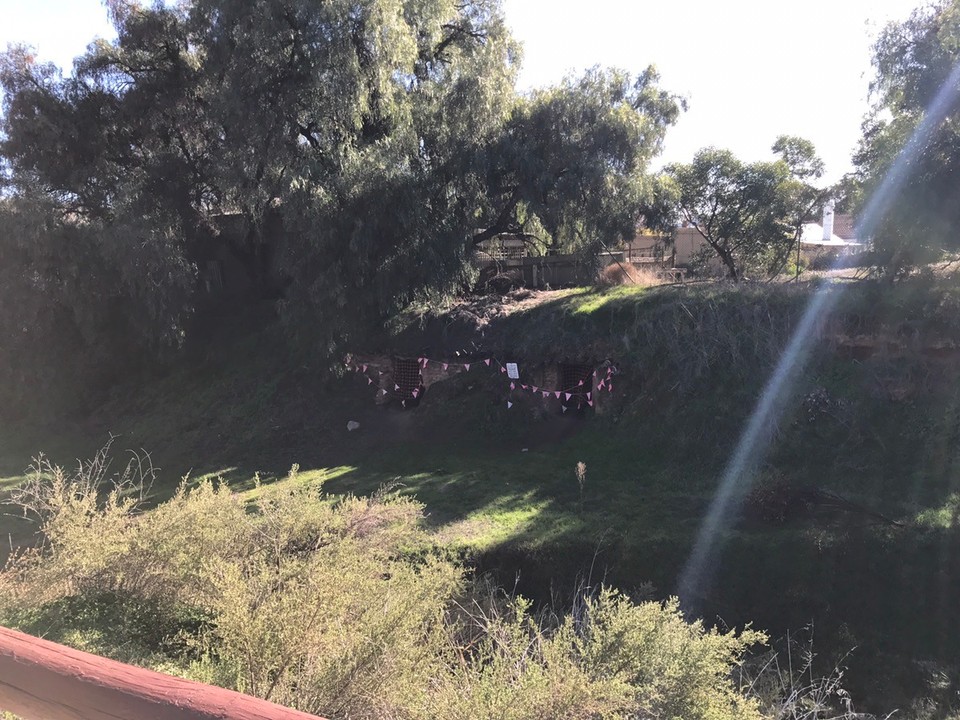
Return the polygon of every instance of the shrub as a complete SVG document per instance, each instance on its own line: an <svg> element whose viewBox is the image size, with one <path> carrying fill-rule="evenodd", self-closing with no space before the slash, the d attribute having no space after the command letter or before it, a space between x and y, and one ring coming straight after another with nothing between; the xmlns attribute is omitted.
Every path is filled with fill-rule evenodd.
<svg viewBox="0 0 960 720"><path fill-rule="evenodd" d="M256 488L251 502L215 482L183 483L171 499L148 511L142 506L142 465L135 462L111 475L107 448L72 474L41 459L30 482L14 496L21 507L38 517L44 540L41 547L16 557L0 576L0 621L27 629L43 627L51 638L168 672L222 685L328 717L377 720L416 718L756 718L758 704L736 690L731 674L749 646L766 639L755 631L721 633L684 620L675 602L636 604L607 588L581 602L575 614L535 618L525 600L480 593L421 525L421 505L386 492L367 498L325 496L292 473L284 482Z"/></svg>

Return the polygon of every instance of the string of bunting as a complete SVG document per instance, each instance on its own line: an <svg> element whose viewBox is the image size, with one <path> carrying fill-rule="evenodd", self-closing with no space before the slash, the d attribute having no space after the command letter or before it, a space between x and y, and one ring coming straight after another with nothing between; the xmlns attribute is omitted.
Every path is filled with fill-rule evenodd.
<svg viewBox="0 0 960 720"><path fill-rule="evenodd" d="M586 379L582 379L574 386L557 390L547 390L536 385L520 383L518 378L512 378L509 385L511 391L526 391L548 400L552 395L555 399L563 398L567 403L573 399L582 400L590 407L594 407L593 382L586 391ZM376 382L378 386L378 395L390 395L401 400L401 404L405 407L408 400L417 399L422 391L422 385L405 394L400 394L401 387L396 381L392 392L380 386L379 379L375 380L369 373L371 369L369 365L346 360L344 365L351 371L361 374L366 378L368 385L372 385ZM452 367L459 367L469 372L471 368L482 365L489 368L495 365L501 374L508 374L507 365L492 357L468 362L455 362L419 357L417 359L421 379L423 371L432 363L441 366L445 372ZM602 369L606 374L596 385L597 391L613 392L612 376L617 372L614 366L608 364L594 369L587 378L595 381ZM378 376L386 375L385 371L377 369ZM514 403L508 399L507 407L512 408ZM563 413L569 409L566 404L562 406Z"/></svg>

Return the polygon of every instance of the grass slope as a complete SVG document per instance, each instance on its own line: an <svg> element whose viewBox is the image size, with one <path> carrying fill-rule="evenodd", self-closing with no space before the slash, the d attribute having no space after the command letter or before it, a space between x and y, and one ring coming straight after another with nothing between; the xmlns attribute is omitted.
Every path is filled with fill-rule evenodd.
<svg viewBox="0 0 960 720"><path fill-rule="evenodd" d="M474 563L536 599L567 598L578 578L605 579L628 591L670 595L726 461L786 338L808 299L809 288L709 286L565 292L502 305L488 302L407 316L384 343L450 352L454 347L536 360L617 360L620 366L614 411L600 418L541 413L523 403L508 411L503 379L480 368L431 388L420 409L374 408L369 388L355 376L330 381L324 372L292 360L279 328L271 325L243 333L227 329L162 376L133 387L125 384L93 417L48 428L5 428L0 439L0 491L19 481L32 453L42 449L60 463L90 455L112 431L121 435L116 447L147 448L161 471L156 497L166 497L183 477L220 476L240 490L250 489L255 474L265 480L282 478L295 462L304 481L322 481L328 492L365 494L390 484L426 503L428 521L446 542L461 547ZM960 628L955 620L960 590L960 475L957 470L960 428L960 365L952 350L960 340L960 292L949 283L914 282L892 288L863 283L847 291L803 375L755 480L759 488L746 513L728 530L714 582L697 601L700 612L736 624L752 621L776 634L815 623L823 671L853 646L849 679L862 708L889 709L925 695L943 703L960 685ZM834 492L863 511L796 500L800 489ZM0 524L16 543L29 537L29 528L8 516ZM578 461L588 466L583 497L574 474ZM898 520L902 526L886 524L867 512ZM348 419L361 422L360 431L347 433Z"/></svg>

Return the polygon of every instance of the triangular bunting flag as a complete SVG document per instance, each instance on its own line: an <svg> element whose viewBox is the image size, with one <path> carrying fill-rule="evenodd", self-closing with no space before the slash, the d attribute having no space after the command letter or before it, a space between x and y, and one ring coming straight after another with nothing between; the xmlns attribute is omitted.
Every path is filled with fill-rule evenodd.
<svg viewBox="0 0 960 720"><path fill-rule="evenodd" d="M592 393L588 392L586 393L586 397L589 401L591 398Z"/></svg>
<svg viewBox="0 0 960 720"><path fill-rule="evenodd" d="M607 386L608 392L612 392L613 390L613 386L611 385L609 385Z"/></svg>
<svg viewBox="0 0 960 720"><path fill-rule="evenodd" d="M511 390L515 390L516 388L515 383L511 382L510 387Z"/></svg>
<svg viewBox="0 0 960 720"><path fill-rule="evenodd" d="M406 407L406 400L403 400L401 403L404 408Z"/></svg>
<svg viewBox="0 0 960 720"><path fill-rule="evenodd" d="M544 398L548 398L550 395L551 394L547 391L542 391L542 395Z"/></svg>
<svg viewBox="0 0 960 720"><path fill-rule="evenodd" d="M592 400L588 400L587 404L589 405L587 406L593 407L593 403L594 404Z"/></svg>
<svg viewBox="0 0 960 720"><path fill-rule="evenodd" d="M398 384L395 384L395 391L399 391L400 387Z"/></svg>
<svg viewBox="0 0 960 720"><path fill-rule="evenodd" d="M555 391L555 393L554 394L556 399L559 399L561 394L560 391Z"/></svg>
<svg viewBox="0 0 960 720"><path fill-rule="evenodd" d="M569 401L571 399L572 395L571 393L564 393L565 395L565 399Z"/></svg>
<svg viewBox="0 0 960 720"><path fill-rule="evenodd" d="M539 388L536 386L531 386L531 390L534 392L539 392Z"/></svg>
<svg viewBox="0 0 960 720"><path fill-rule="evenodd" d="M443 363L442 366L444 371L448 370L448 363Z"/></svg>
<svg viewBox="0 0 960 720"><path fill-rule="evenodd" d="M604 387L604 380L601 380L598 384L598 389L603 389Z"/></svg>
<svg viewBox="0 0 960 720"><path fill-rule="evenodd" d="M417 398L420 392L419 388L417 388L412 391L412 397Z"/></svg>
<svg viewBox="0 0 960 720"><path fill-rule="evenodd" d="M512 408L513 407L513 403L509 401L507 401L507 405L508 409Z"/></svg>
<svg viewBox="0 0 960 720"><path fill-rule="evenodd" d="M484 363L489 367L491 363L491 359L488 359L484 360Z"/></svg>
<svg viewBox="0 0 960 720"><path fill-rule="evenodd" d="M464 369L467 371L471 370L470 369L471 364L470 363L466 363L465 365L464 363Z"/></svg>
<svg viewBox="0 0 960 720"><path fill-rule="evenodd" d="M525 384L524 384L520 387L524 390L528 390L529 388L529 386Z"/></svg>
<svg viewBox="0 0 960 720"><path fill-rule="evenodd" d="M363 365L362 367L362 371L365 372L366 372L368 367L367 365Z"/></svg>
<svg viewBox="0 0 960 720"><path fill-rule="evenodd" d="M501 373L504 373L504 375L507 371L505 367L501 367L500 369Z"/></svg>
<svg viewBox="0 0 960 720"><path fill-rule="evenodd" d="M565 404L563 407L562 405L562 412L565 413L567 412L568 408Z"/></svg>
<svg viewBox="0 0 960 720"><path fill-rule="evenodd" d="M578 386L582 386L584 383L583 379L578 382Z"/></svg>
<svg viewBox="0 0 960 720"><path fill-rule="evenodd" d="M373 384L373 380L372 379L368 377L368 385L372 385Z"/></svg>

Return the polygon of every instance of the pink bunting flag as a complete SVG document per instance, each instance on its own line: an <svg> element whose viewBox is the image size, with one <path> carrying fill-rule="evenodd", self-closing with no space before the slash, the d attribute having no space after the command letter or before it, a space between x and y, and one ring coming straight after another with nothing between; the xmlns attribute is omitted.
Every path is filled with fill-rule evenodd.
<svg viewBox="0 0 960 720"><path fill-rule="evenodd" d="M594 404L592 400L588 400L587 404L589 405L587 406L593 407Z"/></svg>
<svg viewBox="0 0 960 720"><path fill-rule="evenodd" d="M484 360L484 363L489 367L491 363L491 358L490 360L489 358Z"/></svg>
<svg viewBox="0 0 960 720"><path fill-rule="evenodd" d="M515 383L511 382L510 387L511 390L515 390L516 388Z"/></svg>
<svg viewBox="0 0 960 720"><path fill-rule="evenodd" d="M568 402L571 399L572 395L571 393L563 393L565 394L565 398Z"/></svg>
<svg viewBox="0 0 960 720"><path fill-rule="evenodd" d="M578 386L583 386L584 382L585 381L581 380L578 382Z"/></svg>
<svg viewBox="0 0 960 720"><path fill-rule="evenodd" d="M427 358L423 358L423 368L425 368L427 367L429 363L429 359Z"/></svg>
<svg viewBox="0 0 960 720"><path fill-rule="evenodd" d="M544 398L548 398L550 395L551 394L547 391L542 391L542 395Z"/></svg>
<svg viewBox="0 0 960 720"><path fill-rule="evenodd" d="M513 407L513 403L509 401L507 401L507 405L508 409L512 408Z"/></svg>
<svg viewBox="0 0 960 720"><path fill-rule="evenodd" d="M443 363L442 366L444 371L448 370L448 363Z"/></svg>
<svg viewBox="0 0 960 720"><path fill-rule="evenodd" d="M367 365L363 365L362 367L362 371L365 372L366 372L368 367Z"/></svg>
<svg viewBox="0 0 960 720"><path fill-rule="evenodd" d="M560 391L555 391L555 393L554 394L556 399L559 399L561 394Z"/></svg>
<svg viewBox="0 0 960 720"><path fill-rule="evenodd" d="M501 373L504 374L507 372L507 371L505 367L501 367L500 370Z"/></svg>
<svg viewBox="0 0 960 720"><path fill-rule="evenodd" d="M602 379L598 384L598 389L603 389L604 387L604 382Z"/></svg>
<svg viewBox="0 0 960 720"><path fill-rule="evenodd" d="M398 384L395 384L395 391L399 391L400 387Z"/></svg>
<svg viewBox="0 0 960 720"><path fill-rule="evenodd" d="M608 385L607 388L609 390L607 391L612 393L613 389L613 387L612 385Z"/></svg>
<svg viewBox="0 0 960 720"><path fill-rule="evenodd" d="M529 386L525 384L524 384L520 387L524 390L528 390L529 388Z"/></svg>
<svg viewBox="0 0 960 720"><path fill-rule="evenodd" d="M588 392L586 393L586 397L589 401L591 398L592 393Z"/></svg>
<svg viewBox="0 0 960 720"><path fill-rule="evenodd" d="M373 380L372 379L368 377L368 385L372 385L373 384Z"/></svg>
<svg viewBox="0 0 960 720"><path fill-rule="evenodd" d="M464 363L464 369L467 371L471 370L470 369L471 364L470 363L466 363L465 365Z"/></svg>
<svg viewBox="0 0 960 720"><path fill-rule="evenodd" d="M420 392L420 390L421 389L417 388L412 391L412 397L417 398Z"/></svg>

